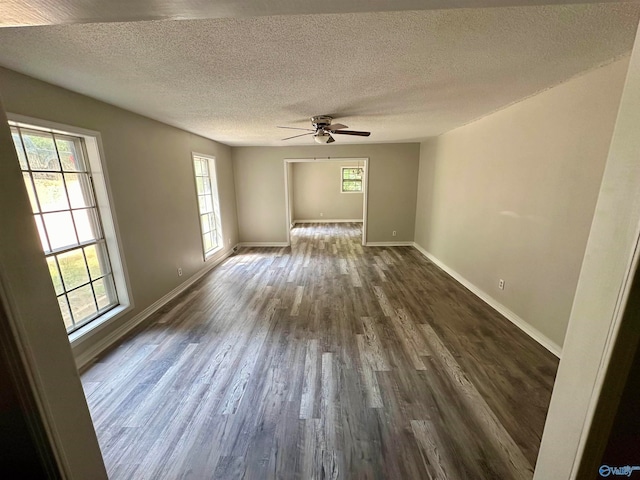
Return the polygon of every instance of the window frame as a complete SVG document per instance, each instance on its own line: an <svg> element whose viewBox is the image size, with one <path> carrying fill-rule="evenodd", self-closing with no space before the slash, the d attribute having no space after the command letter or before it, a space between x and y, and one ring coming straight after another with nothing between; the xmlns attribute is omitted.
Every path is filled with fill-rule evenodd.
<svg viewBox="0 0 640 480"><path fill-rule="evenodd" d="M363 167L355 166L340 166L340 192L347 194L353 194L355 193L360 194L364 193L364 177L365 173ZM357 170L361 168L360 178L359 180L355 180L360 182L360 190L344 190L344 181L354 181L354 179L344 179L344 170Z"/></svg>
<svg viewBox="0 0 640 480"><path fill-rule="evenodd" d="M100 228L111 266L111 273L117 298L117 304L67 334L72 347L76 346L85 341L104 328L112 321L122 316L133 308L128 277L115 214L109 182L100 132L41 119L17 114L7 113L10 127L15 126L22 128L81 138L86 169L90 179L96 209L100 218Z"/></svg>
<svg viewBox="0 0 640 480"><path fill-rule="evenodd" d="M196 199L196 209L198 225L203 256L205 262L213 257L224 248L222 225L220 210L220 200L216 157L211 155L196 152L192 152L191 156L192 176L194 183L194 188ZM213 215L213 223L214 229L207 232L203 232L202 216L199 197L206 194L199 194L197 177L209 179L210 190L207 194L211 196L212 212L205 212ZM196 169L196 159L207 161L208 176L198 175ZM206 250L205 235L213 231L215 232L214 239L214 246L211 250Z"/></svg>

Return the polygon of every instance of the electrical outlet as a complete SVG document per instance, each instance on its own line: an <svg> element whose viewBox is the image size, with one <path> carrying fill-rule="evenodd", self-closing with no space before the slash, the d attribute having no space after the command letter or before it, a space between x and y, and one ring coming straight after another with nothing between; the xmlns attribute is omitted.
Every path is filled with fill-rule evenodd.
<svg viewBox="0 0 640 480"><path fill-rule="evenodd" d="M228 245L231 245L231 238L229 238L228 241Z"/></svg>
<svg viewBox="0 0 640 480"><path fill-rule="evenodd" d="M397 233L394 229L394 231L392 231L392 235L394 238L397 234Z"/></svg>
<svg viewBox="0 0 640 480"><path fill-rule="evenodd" d="M177 268L177 273L180 278L183 275L182 268L180 267Z"/></svg>
<svg viewBox="0 0 640 480"><path fill-rule="evenodd" d="M505 286L505 283L503 279L499 279L498 285L499 289L504 290Z"/></svg>
<svg viewBox="0 0 640 480"><path fill-rule="evenodd" d="M321 211L320 213L320 217L323 217L323 213Z"/></svg>

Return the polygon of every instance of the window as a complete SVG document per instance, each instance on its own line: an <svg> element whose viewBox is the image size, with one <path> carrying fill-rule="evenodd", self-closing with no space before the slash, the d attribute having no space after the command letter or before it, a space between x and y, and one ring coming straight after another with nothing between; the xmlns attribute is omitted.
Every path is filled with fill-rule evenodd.
<svg viewBox="0 0 640 480"><path fill-rule="evenodd" d="M194 154L193 159L196 188L199 210L203 249L205 259L222 247L222 240L219 207L219 201L215 168L215 160L216 159Z"/></svg>
<svg viewBox="0 0 640 480"><path fill-rule="evenodd" d="M344 193L362 192L362 179L363 169L359 167L341 167L341 192Z"/></svg>
<svg viewBox="0 0 640 480"><path fill-rule="evenodd" d="M9 122L13 140L42 246L67 332L72 333L120 305L116 284L123 280L114 278L108 243L105 237L100 210L97 204L88 152L87 137L21 123ZM94 137L90 146L91 154L98 155L97 141Z"/></svg>

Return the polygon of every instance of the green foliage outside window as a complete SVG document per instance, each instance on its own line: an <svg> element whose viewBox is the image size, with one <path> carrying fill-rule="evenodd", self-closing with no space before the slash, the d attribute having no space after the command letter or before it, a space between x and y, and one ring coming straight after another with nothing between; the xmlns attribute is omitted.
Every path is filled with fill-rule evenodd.
<svg viewBox="0 0 640 480"><path fill-rule="evenodd" d="M362 177L363 169L355 167L357 168L342 167L342 192L362 192Z"/></svg>

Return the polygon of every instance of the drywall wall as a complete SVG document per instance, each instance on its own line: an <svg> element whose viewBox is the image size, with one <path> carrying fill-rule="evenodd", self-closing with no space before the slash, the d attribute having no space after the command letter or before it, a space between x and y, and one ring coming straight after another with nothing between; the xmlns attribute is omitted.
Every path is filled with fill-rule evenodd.
<svg viewBox="0 0 640 480"><path fill-rule="evenodd" d="M292 173L289 186L293 185L293 208L295 213L294 220L302 221L351 220L363 220L363 193L341 193L341 167L358 167L357 162L304 162L292 163Z"/></svg>
<svg viewBox="0 0 640 480"><path fill-rule="evenodd" d="M289 216L288 221L290 227L293 227L293 221L296 217L296 214L294 206L294 198L295 192L293 184L290 182L288 186L289 190L287 193L287 197L289 212ZM286 174L289 179L293 178L293 163L287 163L286 166L287 171Z"/></svg>
<svg viewBox="0 0 640 480"><path fill-rule="evenodd" d="M17 159L4 111L0 104L0 226L0 314L2 346L12 343L21 356L26 375L30 377L30 387L39 410L28 415L40 416L59 466L60 476L51 471L51 478L86 479L106 479L107 475L95 433L45 260ZM29 475L8 470L9 465L2 461L0 468L6 477L20 477ZM8 407L7 391L0 390L2 408ZM10 432L2 429L0 435L4 436Z"/></svg>
<svg viewBox="0 0 640 480"><path fill-rule="evenodd" d="M419 156L419 143L401 144L335 145L320 145L281 147L234 147L232 151L233 167L235 176L239 235L241 242L283 243L287 241L286 210L286 198L284 188L284 159L321 158L369 158L367 242L413 242ZM397 237L392 236L392 230L397 230Z"/></svg>
<svg viewBox="0 0 640 480"><path fill-rule="evenodd" d="M442 263L522 319L557 348L562 345L587 241L629 59L623 59L574 79L468 125L421 144L420 174L416 220L416 243ZM505 290L498 289L499 279L505 279Z"/></svg>
<svg viewBox="0 0 640 480"><path fill-rule="evenodd" d="M226 146L52 85L0 68L0 92L6 100L5 107L7 112L19 114L100 132L118 230L129 279L134 308L101 332L105 336L190 278L206 266L203 257L191 154L195 152L215 156L221 206L222 228L226 250L237 243L237 231L234 184L230 148ZM83 343L73 348L77 356L90 346ZM182 267L183 277L177 275L177 266Z"/></svg>
<svg viewBox="0 0 640 480"><path fill-rule="evenodd" d="M637 189L640 184L640 136L637 129L640 124L640 34L636 39L604 174L573 305L562 358L560 362L543 435L534 477L535 480L578 478L578 469L598 396L620 393L601 391L605 370L615 375L616 366L608 363L626 309L634 273L638 268L638 249L640 225L640 196ZM639 461L634 457L632 465Z"/></svg>

